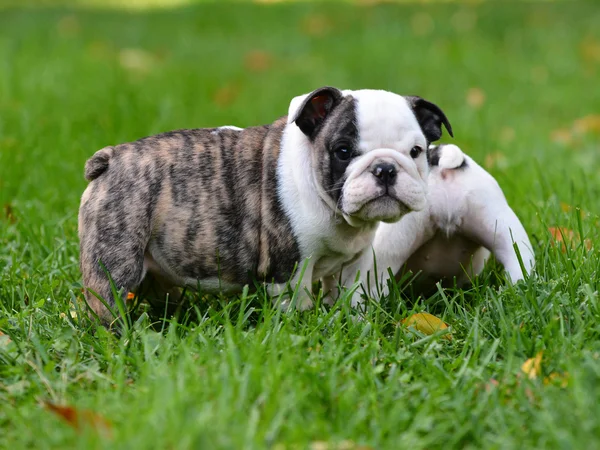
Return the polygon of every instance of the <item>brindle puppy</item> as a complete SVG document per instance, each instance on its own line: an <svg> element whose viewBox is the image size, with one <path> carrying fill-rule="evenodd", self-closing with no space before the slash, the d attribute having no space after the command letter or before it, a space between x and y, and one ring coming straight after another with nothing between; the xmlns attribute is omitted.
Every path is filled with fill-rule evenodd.
<svg viewBox="0 0 600 450"><path fill-rule="evenodd" d="M394 222L410 211L425 207L427 164L424 148L441 136L442 123L451 132L450 124L439 107L418 97L404 97L385 91L342 91L328 86L292 100L288 115L268 125L243 129L228 127L174 131L99 150L86 164L85 174L90 183L83 195L79 215L80 259L87 301L106 324L112 316L97 296L114 305L108 273L121 293L136 289L147 276L159 281L161 292L172 292L172 286L201 286L202 290L233 292L256 280L267 283L269 292L276 295L290 280L293 286L301 282L297 306L303 310L313 305L307 289L314 280L339 272L341 266L354 260L371 245L378 221ZM305 269L302 279L296 265Z"/></svg>

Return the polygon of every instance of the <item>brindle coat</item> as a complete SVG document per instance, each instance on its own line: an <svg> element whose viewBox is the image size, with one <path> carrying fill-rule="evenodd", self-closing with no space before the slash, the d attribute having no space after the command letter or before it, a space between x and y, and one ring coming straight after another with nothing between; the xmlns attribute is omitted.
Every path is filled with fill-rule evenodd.
<svg viewBox="0 0 600 450"><path fill-rule="evenodd" d="M153 274L171 279L213 279L219 279L223 286L249 284L255 279L284 283L288 281L300 256L297 242L277 196L277 164L282 133L286 123L285 116L270 125L237 130L228 128L180 130L141 139L135 142L105 148L97 152L86 164L85 175L91 182L83 195L79 215L80 261L84 284L86 288L86 299L93 309L107 322L106 309L93 293L99 295L112 306L114 301L106 274L100 263L106 268L118 289L132 290L140 284L145 276L144 261ZM157 268L156 260L166 262Z"/></svg>

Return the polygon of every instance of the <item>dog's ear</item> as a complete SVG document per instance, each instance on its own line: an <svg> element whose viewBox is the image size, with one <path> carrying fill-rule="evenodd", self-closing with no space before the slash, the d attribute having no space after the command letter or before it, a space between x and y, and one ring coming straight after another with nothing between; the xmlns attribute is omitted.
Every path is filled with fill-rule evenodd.
<svg viewBox="0 0 600 450"><path fill-rule="evenodd" d="M411 107L426 138L430 142L437 141L442 135L442 124L443 124L452 138L453 134L452 128L445 114L437 105L417 96L405 96L406 99Z"/></svg>
<svg viewBox="0 0 600 450"><path fill-rule="evenodd" d="M339 103L343 96L342 92L339 89L331 87L324 87L314 91L306 96L303 102L295 114L291 119L291 122L295 122L302 132L312 140L317 134L319 130L326 118Z"/></svg>

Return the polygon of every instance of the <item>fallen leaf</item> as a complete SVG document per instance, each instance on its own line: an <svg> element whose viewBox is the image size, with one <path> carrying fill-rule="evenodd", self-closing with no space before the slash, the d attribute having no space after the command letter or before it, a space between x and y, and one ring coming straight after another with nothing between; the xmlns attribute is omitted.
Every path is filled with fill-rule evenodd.
<svg viewBox="0 0 600 450"><path fill-rule="evenodd" d="M543 383L545 385L550 385L550 384L559 386L563 388L567 387L569 383L570 376L568 372L561 374L554 372L544 378Z"/></svg>
<svg viewBox="0 0 600 450"><path fill-rule="evenodd" d="M12 205L8 203L4 205L4 215L9 222L13 224L16 222L16 217L13 210Z"/></svg>
<svg viewBox="0 0 600 450"><path fill-rule="evenodd" d="M244 58L244 65L247 70L254 72L263 72L267 70L271 67L273 59L272 55L267 52L259 50L254 50L247 53Z"/></svg>
<svg viewBox="0 0 600 450"><path fill-rule="evenodd" d="M573 131L579 134L594 133L600 133L600 115L593 114L591 115L585 116L574 121L572 127Z"/></svg>
<svg viewBox="0 0 600 450"><path fill-rule="evenodd" d="M412 326L419 331L427 335L431 335L441 330L447 329L448 325L438 318L428 313L424 312L414 314L406 318L401 321L402 325L408 327ZM448 334L441 336L446 339L451 340L452 336Z"/></svg>
<svg viewBox="0 0 600 450"><path fill-rule="evenodd" d="M485 102L486 96L482 89L476 87L468 90L466 100L468 105L478 110Z"/></svg>
<svg viewBox="0 0 600 450"><path fill-rule="evenodd" d="M321 37L327 34L331 30L332 26L332 22L330 18L322 14L312 14L305 17L300 24L300 28L303 33L309 36L317 37Z"/></svg>
<svg viewBox="0 0 600 450"><path fill-rule="evenodd" d="M570 130L562 128L563 129L558 129L551 132L551 140L556 143L560 144L565 145L571 144L573 140L572 134Z"/></svg>
<svg viewBox="0 0 600 450"><path fill-rule="evenodd" d="M553 239L551 242L552 246L559 242L561 251L564 253L567 251L567 244L570 248L574 248L581 242L581 238L578 233L576 233L572 230L565 227L549 227L548 229ZM592 250L592 241L589 239L584 239L583 242L584 247L588 250Z"/></svg>
<svg viewBox="0 0 600 450"><path fill-rule="evenodd" d="M48 401L43 401L43 406L61 418L78 431L80 431L85 427L90 427L107 437L110 437L112 433L112 424L106 419L98 414L88 410L79 410L71 406L61 406Z"/></svg>
<svg viewBox="0 0 600 450"><path fill-rule="evenodd" d="M521 368L522 372L524 372L530 380L536 379L541 372L541 364L543 355L543 351L540 351L532 358L527 359L522 365Z"/></svg>
<svg viewBox="0 0 600 450"><path fill-rule="evenodd" d="M239 88L236 86L231 84L227 84L216 91L213 96L213 100L215 104L221 107L226 107L230 105L234 102L237 97L239 93Z"/></svg>

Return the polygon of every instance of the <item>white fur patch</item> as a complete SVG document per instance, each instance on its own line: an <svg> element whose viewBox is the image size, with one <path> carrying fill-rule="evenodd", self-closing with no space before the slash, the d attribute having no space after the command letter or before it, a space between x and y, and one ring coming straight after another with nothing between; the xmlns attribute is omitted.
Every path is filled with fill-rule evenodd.
<svg viewBox="0 0 600 450"><path fill-rule="evenodd" d="M227 126L223 126L216 128L213 132L212 130L212 134L219 134L220 130L224 130L243 131L243 128L236 127L236 126L229 125Z"/></svg>

